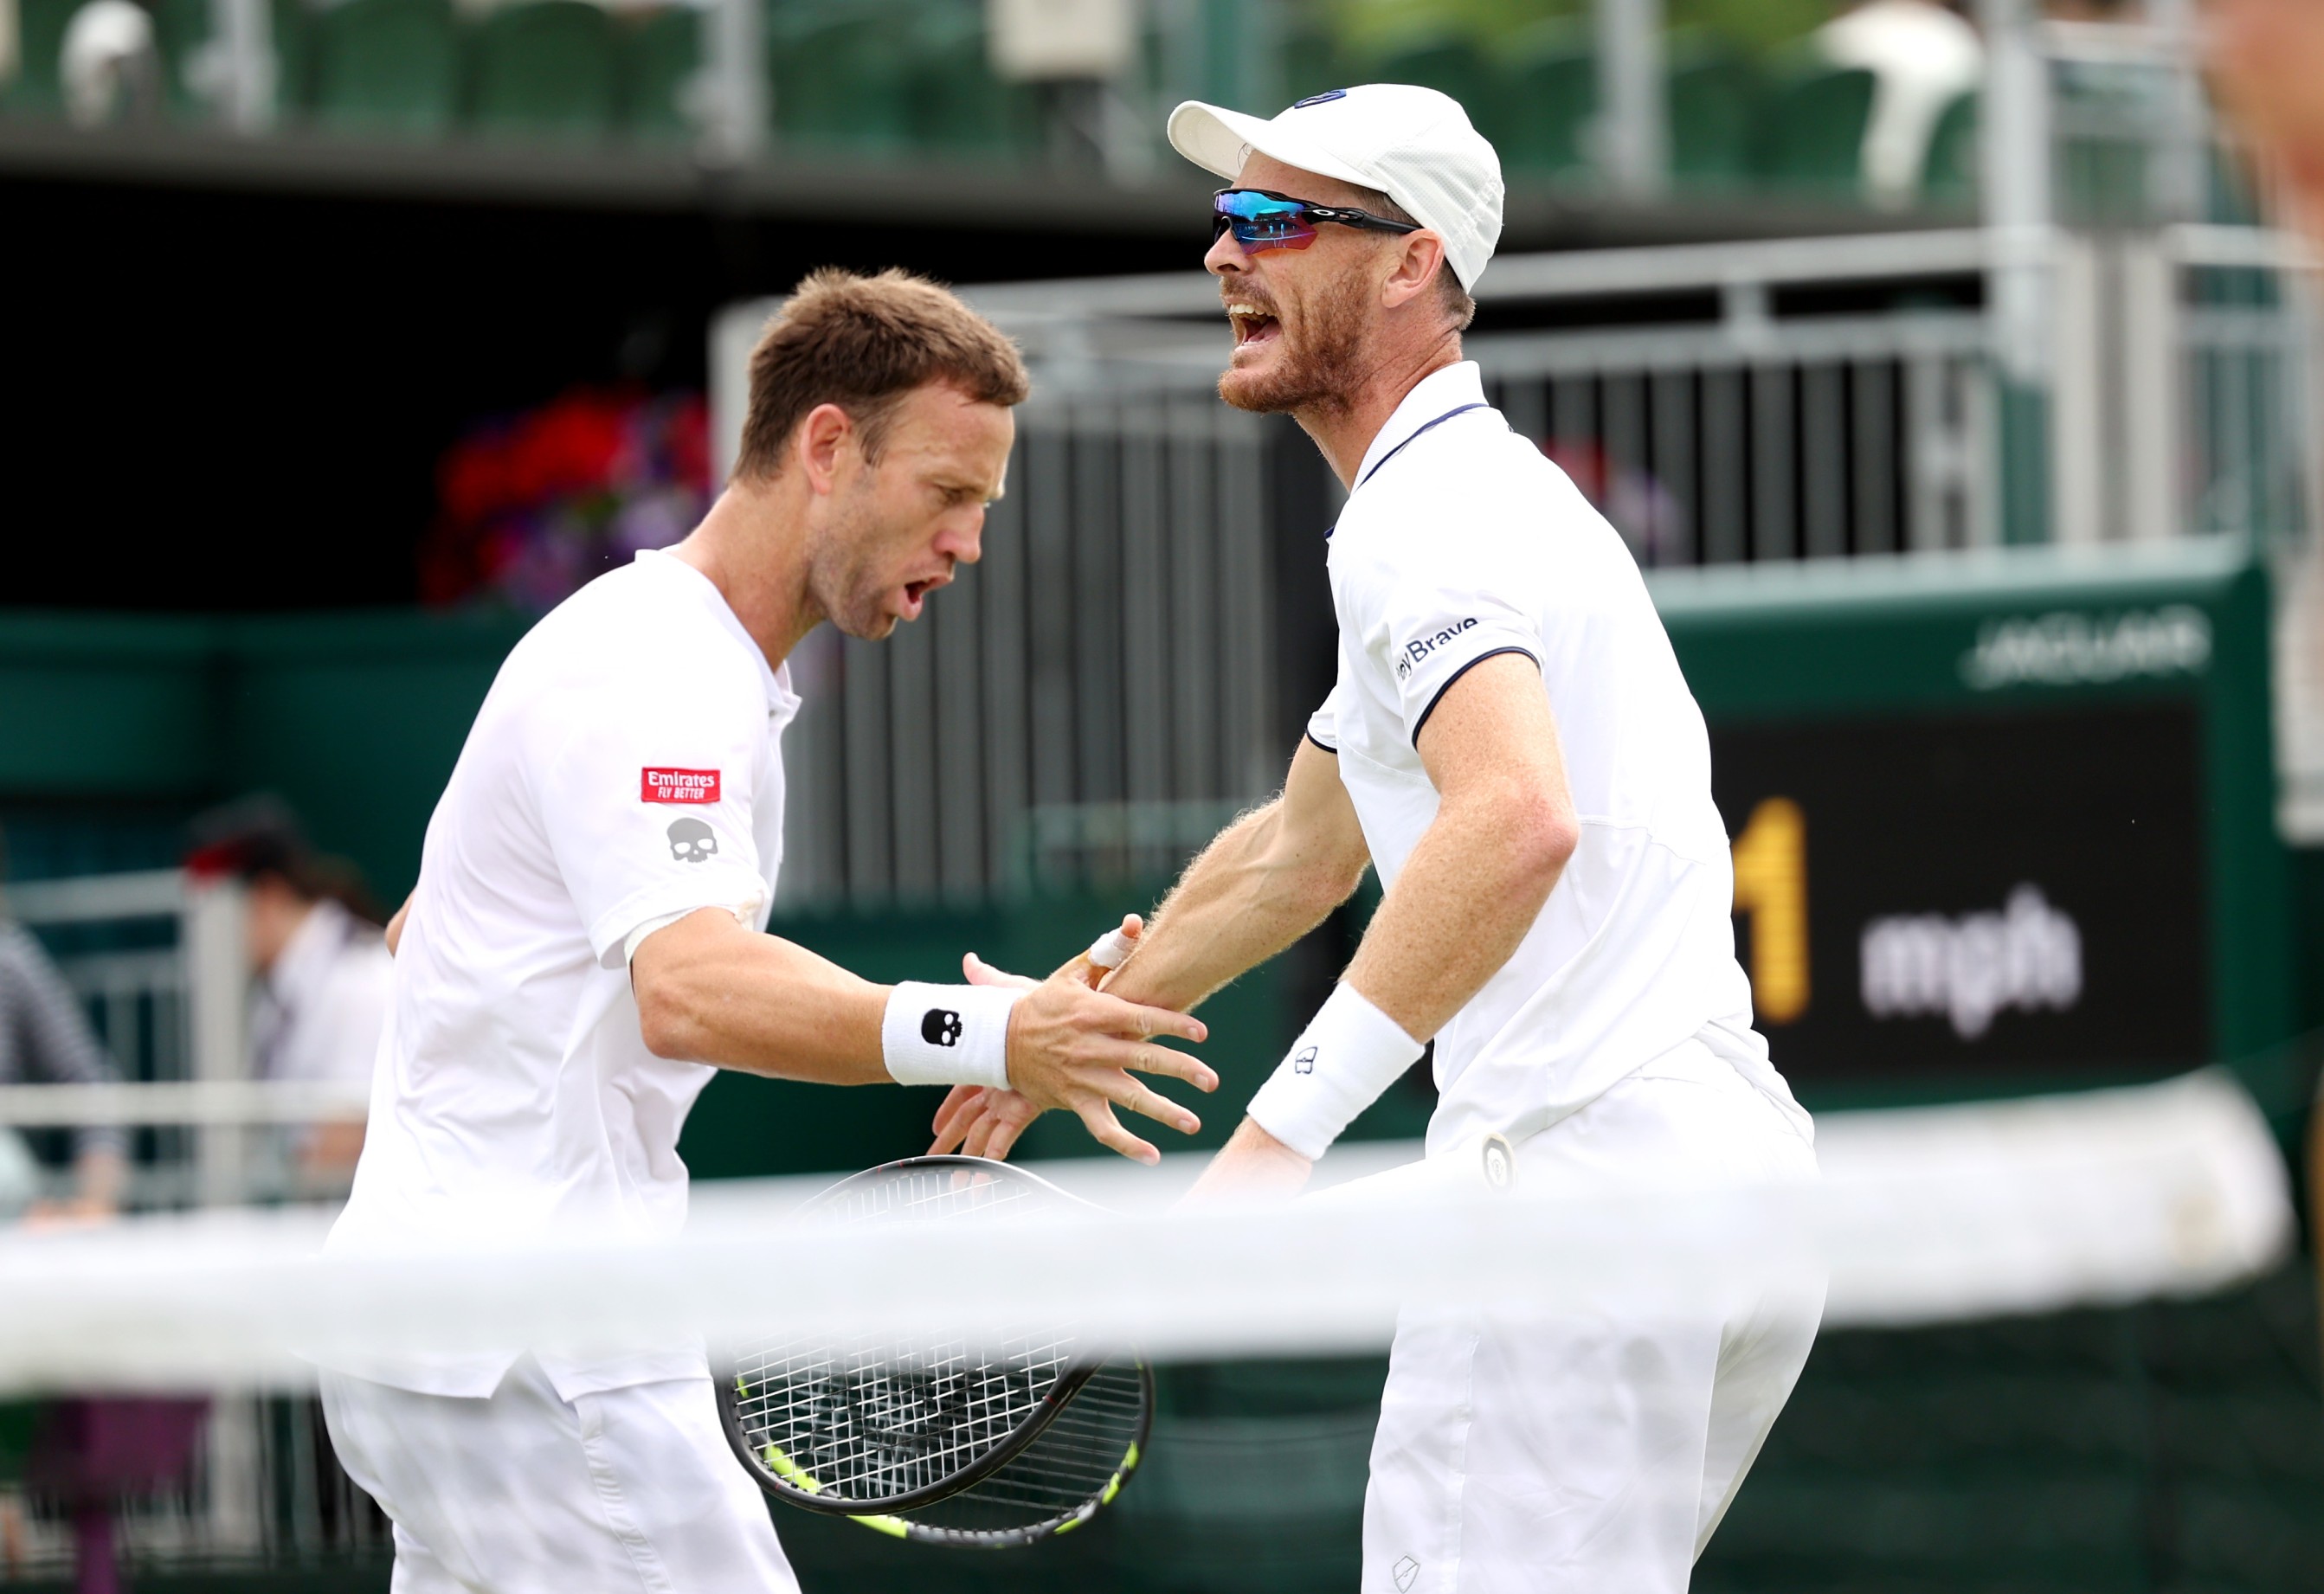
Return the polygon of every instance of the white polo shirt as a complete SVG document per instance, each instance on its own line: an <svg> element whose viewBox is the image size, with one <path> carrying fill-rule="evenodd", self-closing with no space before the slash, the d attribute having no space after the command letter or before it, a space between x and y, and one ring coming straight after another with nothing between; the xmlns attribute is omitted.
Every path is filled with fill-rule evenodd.
<svg viewBox="0 0 2324 1594"><path fill-rule="evenodd" d="M763 929L781 852L784 788L777 740L798 703L707 577L669 554L649 551L569 598L521 640L500 670L427 830L420 880L396 955L393 996L374 1075L368 1136L348 1205L330 1238L333 1251L579 1231L599 1239L668 1237L686 1218L687 1175L676 1147L687 1110L715 1070L653 1056L643 1044L623 946L633 929L675 913L726 906ZM486 1396L526 1347L475 1354L329 1365L422 1394ZM562 1396L706 1372L697 1344L582 1364L540 1357Z"/></svg>
<svg viewBox="0 0 2324 1594"><path fill-rule="evenodd" d="M1339 674L1333 694L1310 722L1310 739L1334 753L1384 887L1392 887L1437 811L1439 798L1416 751L1417 737L1443 693L1471 667L1501 653L1520 652L1538 664L1557 725L1581 832L1578 849L1517 952L1435 1037L1434 1068L1441 1100L1428 1135L1432 1152L1492 1130L1520 1138L1559 1120L1660 1055L1698 1037L1807 1127L1751 1025L1749 985L1733 954L1731 863L1725 830L1711 797L1708 734L1635 563L1618 536L1560 471L1485 402L1478 365L1465 362L1431 374L1413 389L1374 439L1330 540L1329 568L1340 632Z"/></svg>

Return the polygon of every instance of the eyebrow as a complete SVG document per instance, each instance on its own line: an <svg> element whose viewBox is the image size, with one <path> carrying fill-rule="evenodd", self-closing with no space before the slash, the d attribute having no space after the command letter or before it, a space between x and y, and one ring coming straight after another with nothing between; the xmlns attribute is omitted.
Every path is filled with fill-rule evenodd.
<svg viewBox="0 0 2324 1594"><path fill-rule="evenodd" d="M979 484L957 478L936 477L934 482L938 490L948 494L974 494L987 503L998 502L1005 495L1005 479L989 491Z"/></svg>

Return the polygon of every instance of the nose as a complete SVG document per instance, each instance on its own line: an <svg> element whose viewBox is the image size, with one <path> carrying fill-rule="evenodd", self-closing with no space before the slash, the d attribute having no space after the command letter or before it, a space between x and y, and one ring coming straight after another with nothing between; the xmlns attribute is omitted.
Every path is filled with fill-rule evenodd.
<svg viewBox="0 0 2324 1594"><path fill-rule="evenodd" d="M1248 271L1250 255L1236 240L1232 228L1222 228L1203 259L1205 269L1213 274L1222 277Z"/></svg>
<svg viewBox="0 0 2324 1594"><path fill-rule="evenodd" d="M978 503L956 517L948 517L941 528L935 546L936 551L959 563L974 564L981 558L981 536L986 515L985 507Z"/></svg>

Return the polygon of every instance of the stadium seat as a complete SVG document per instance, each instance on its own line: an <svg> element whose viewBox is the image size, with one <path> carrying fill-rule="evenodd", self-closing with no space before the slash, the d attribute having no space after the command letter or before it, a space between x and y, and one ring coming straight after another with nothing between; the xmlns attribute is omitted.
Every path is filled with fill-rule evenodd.
<svg viewBox="0 0 2324 1594"><path fill-rule="evenodd" d="M1554 23L1521 41L1512 52L1496 104L1489 105L1479 125L1497 143L1509 170L1539 175L1574 171L1591 165L1588 134L1598 107L1597 62L1584 35Z"/></svg>
<svg viewBox="0 0 2324 1594"><path fill-rule="evenodd" d="M343 4L318 12L312 18L313 116L331 129L411 135L435 135L450 128L457 102L457 40L449 0L346 0Z"/></svg>
<svg viewBox="0 0 2324 1594"><path fill-rule="evenodd" d="M647 140L683 142L691 138L696 126L687 109L687 96L702 62L704 13L690 5L673 5L618 22L616 36L623 125L632 135Z"/></svg>
<svg viewBox="0 0 2324 1594"><path fill-rule="evenodd" d="M525 0L490 11L468 36L468 118L482 133L585 141L601 139L610 134L617 116L617 77L612 18L604 7L586 0Z"/></svg>
<svg viewBox="0 0 2324 1594"><path fill-rule="evenodd" d="M218 109L198 78L202 51L213 36L211 0L146 0L154 22L156 43L163 71L164 106L171 115L192 120L209 120ZM304 0L270 0L270 41L276 57L275 104L279 116L295 120L307 101L307 26L309 15Z"/></svg>
<svg viewBox="0 0 2324 1594"><path fill-rule="evenodd" d="M16 0L18 17L17 69L14 77L0 85L0 109L18 115L61 116L63 106L60 71L60 57L65 32L82 0Z"/></svg>
<svg viewBox="0 0 2324 1594"><path fill-rule="evenodd" d="M1850 199L1860 196L1862 180L1861 151L1875 90L1875 77L1869 70L1802 64L1791 69L1774 87L1764 119L1759 170L1771 186L1828 199Z"/></svg>
<svg viewBox="0 0 2324 1594"><path fill-rule="evenodd" d="M1711 48L1674 49L1666 83L1670 164L1675 186L1732 188L1749 181L1762 88L1757 72L1747 58Z"/></svg>
<svg viewBox="0 0 2324 1594"><path fill-rule="evenodd" d="M278 116L286 121L300 116L310 101L312 83L312 10L305 0L272 0L270 14L276 62L276 102Z"/></svg>
<svg viewBox="0 0 2324 1594"><path fill-rule="evenodd" d="M1960 95L1946 106L1933 128L1923 160L1921 179L1922 196L1928 202L1948 206L1972 203L1978 191L1978 95L1972 89Z"/></svg>
<svg viewBox="0 0 2324 1594"><path fill-rule="evenodd" d="M191 70L212 32L208 0L147 0L147 8L153 20L156 48L161 63L163 104L168 112L176 116L198 118L208 113L209 104L198 88Z"/></svg>
<svg viewBox="0 0 2324 1594"><path fill-rule="evenodd" d="M1001 81L991 69L982 8L945 3L928 8L913 20L909 33L909 121L914 142L926 152L943 161L1025 157L1037 150L1042 134L1038 105L1026 88Z"/></svg>
<svg viewBox="0 0 2324 1594"><path fill-rule="evenodd" d="M907 33L911 14L899 7L859 5L792 8L773 14L770 18L776 122L784 137L802 143L892 154L907 149L912 140L912 70Z"/></svg>

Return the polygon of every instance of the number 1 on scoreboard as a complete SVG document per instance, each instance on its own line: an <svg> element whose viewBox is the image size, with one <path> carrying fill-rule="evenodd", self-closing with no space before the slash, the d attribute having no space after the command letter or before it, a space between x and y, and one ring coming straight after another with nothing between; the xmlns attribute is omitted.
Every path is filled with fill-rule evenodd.
<svg viewBox="0 0 2324 1594"><path fill-rule="evenodd" d="M1769 1024L1794 1022L1806 1011L1810 993L1810 963L1807 934L1804 816L1798 804L1778 796L1758 802L1731 850L1735 880L1734 913L1750 917L1750 979L1757 1014Z"/></svg>

